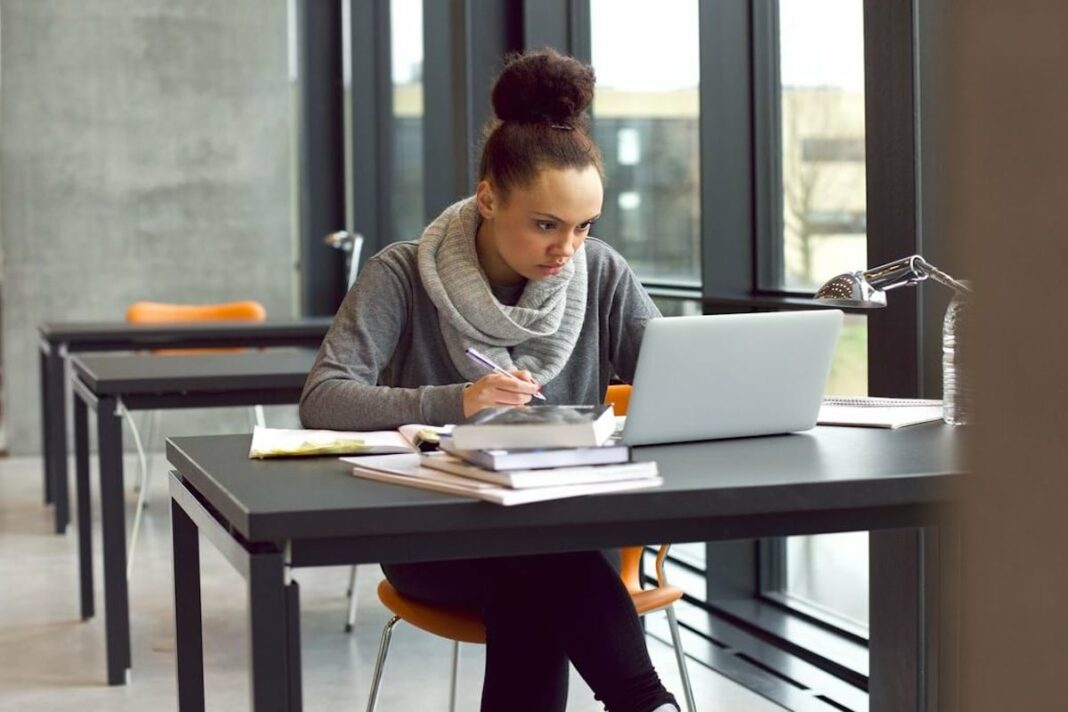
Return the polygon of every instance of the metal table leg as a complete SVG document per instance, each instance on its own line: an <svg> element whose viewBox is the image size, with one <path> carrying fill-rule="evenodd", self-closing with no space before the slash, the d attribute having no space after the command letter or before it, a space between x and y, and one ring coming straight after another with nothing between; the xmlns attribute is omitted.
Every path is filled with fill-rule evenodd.
<svg viewBox="0 0 1068 712"><path fill-rule="evenodd" d="M289 698L288 641L290 628L283 561L281 552L249 554L248 582L251 678L251 709L257 712L289 712L294 709Z"/></svg>
<svg viewBox="0 0 1068 712"><path fill-rule="evenodd" d="M53 501L52 488L53 471L50 447L51 441L49 397L49 354L50 348L47 342L41 341L39 351L40 410L41 424L41 448L43 459L43 488L44 504L49 504Z"/></svg>
<svg viewBox="0 0 1068 712"><path fill-rule="evenodd" d="M171 504L176 636L176 651L178 694L178 705L180 712L203 712L205 708L199 545L198 529L193 521L173 498Z"/></svg>
<svg viewBox="0 0 1068 712"><path fill-rule="evenodd" d="M84 621L94 617L94 595L92 549L92 535L90 497L90 476L87 404L80 396L76 395L73 404L73 418L75 445L76 493L81 614Z"/></svg>
<svg viewBox="0 0 1068 712"><path fill-rule="evenodd" d="M54 517L56 534L64 534L69 521L68 478L66 441L66 409L65 356L57 349L53 349L47 357L47 393L48 427L49 435L45 448L50 462L46 467L46 475L50 481L52 500L55 504Z"/></svg>
<svg viewBox="0 0 1068 712"><path fill-rule="evenodd" d="M106 615L108 682L112 685L125 684L126 672L131 665L128 593L126 574L126 555L121 420L117 412L117 401L111 397L99 398L97 406L98 440L104 559L105 607Z"/></svg>

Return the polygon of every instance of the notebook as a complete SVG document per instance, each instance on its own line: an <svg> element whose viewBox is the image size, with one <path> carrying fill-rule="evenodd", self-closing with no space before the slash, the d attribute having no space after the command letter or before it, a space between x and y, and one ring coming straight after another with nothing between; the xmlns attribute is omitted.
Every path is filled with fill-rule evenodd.
<svg viewBox="0 0 1068 712"><path fill-rule="evenodd" d="M624 445L644 445L803 431L815 426L844 315L838 310L807 311L658 318L648 321L640 349L627 416L621 435Z"/></svg>

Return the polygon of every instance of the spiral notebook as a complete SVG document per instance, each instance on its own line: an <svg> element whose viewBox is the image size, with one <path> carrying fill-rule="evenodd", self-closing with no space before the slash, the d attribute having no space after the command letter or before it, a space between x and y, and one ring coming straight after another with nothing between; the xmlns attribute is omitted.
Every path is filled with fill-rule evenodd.
<svg viewBox="0 0 1068 712"><path fill-rule="evenodd" d="M817 424L824 425L870 427L893 429L942 419L942 400L857 397L825 397L819 412Z"/></svg>

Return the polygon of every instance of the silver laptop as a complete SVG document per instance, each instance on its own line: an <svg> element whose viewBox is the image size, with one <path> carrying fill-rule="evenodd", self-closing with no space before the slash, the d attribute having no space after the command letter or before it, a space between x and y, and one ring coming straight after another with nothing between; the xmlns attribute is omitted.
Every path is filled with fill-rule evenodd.
<svg viewBox="0 0 1068 712"><path fill-rule="evenodd" d="M843 319L842 311L835 310L657 318L646 324L621 441L629 446L805 431L815 426Z"/></svg>

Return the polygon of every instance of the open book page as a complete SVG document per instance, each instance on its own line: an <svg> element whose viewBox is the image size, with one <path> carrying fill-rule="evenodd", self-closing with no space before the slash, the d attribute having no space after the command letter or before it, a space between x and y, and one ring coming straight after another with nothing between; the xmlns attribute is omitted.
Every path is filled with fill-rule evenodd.
<svg viewBox="0 0 1068 712"><path fill-rule="evenodd" d="M824 399L818 415L818 424L885 428L894 429L910 425L941 420L942 416L942 402L937 400L874 398L850 397L852 398L829 397Z"/></svg>
<svg viewBox="0 0 1068 712"><path fill-rule="evenodd" d="M404 454L341 459L353 465L353 475L361 478L485 500L504 506L593 494L630 490L658 486L664 481L659 477L652 477L636 480L562 486L553 486L524 489L513 489L421 466L419 454Z"/></svg>
<svg viewBox="0 0 1068 712"><path fill-rule="evenodd" d="M440 431L441 429L419 424L404 425L398 430L372 431L345 431L266 428L258 426L254 428L249 455L250 459L295 456L373 454L380 454L412 452L418 449L418 442L424 431Z"/></svg>

